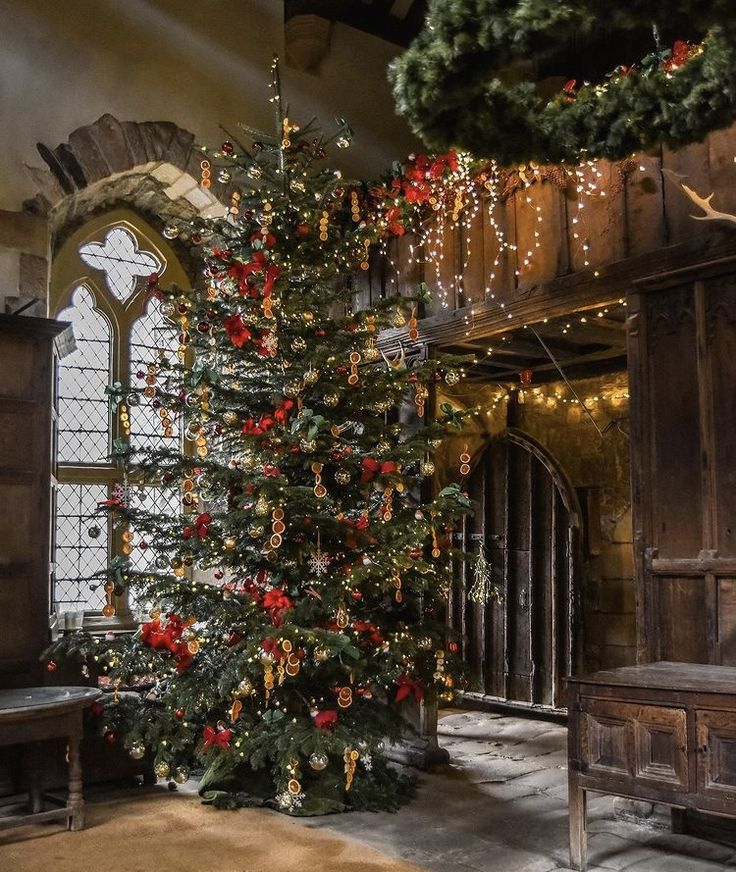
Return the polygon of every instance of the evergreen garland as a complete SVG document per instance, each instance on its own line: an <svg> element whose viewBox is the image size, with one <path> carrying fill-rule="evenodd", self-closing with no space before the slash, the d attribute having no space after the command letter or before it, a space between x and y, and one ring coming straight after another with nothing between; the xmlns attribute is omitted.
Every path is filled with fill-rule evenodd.
<svg viewBox="0 0 736 872"><path fill-rule="evenodd" d="M425 27L406 53L394 62L389 71L399 112L430 148L459 147L508 165L529 161L576 162L585 157L616 160L663 143L674 148L701 140L709 131L729 125L736 116L736 7L727 0L656 2L631 1L620 5L593 0L571 4L539 0L510 3L499 0L431 0ZM526 59L543 57L566 40L599 32L603 21L609 30L631 31L673 21L686 21L694 34L708 32L697 52L685 52L680 64L670 50L653 52L633 67L619 67L600 83L585 84L578 89L573 81L551 99L538 93L534 80L508 81Z"/></svg>

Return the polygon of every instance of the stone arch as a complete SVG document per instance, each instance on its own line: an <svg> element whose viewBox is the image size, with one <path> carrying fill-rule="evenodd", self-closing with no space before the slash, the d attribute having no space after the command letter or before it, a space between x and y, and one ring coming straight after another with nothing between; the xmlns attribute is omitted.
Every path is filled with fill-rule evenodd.
<svg viewBox="0 0 736 872"><path fill-rule="evenodd" d="M100 213L126 207L160 230L169 221L184 223L195 217L215 217L224 214L234 188L233 182L222 184L215 177L209 190L199 185L202 155L192 133L168 121L149 122L121 121L106 113L92 124L78 128L69 135L68 141L51 148L39 142L38 150L48 169L28 167L38 191L35 200L27 204L24 214L48 240L45 257L40 250L32 256L21 254L21 259L32 263L33 270L27 269L29 281L19 281L19 296L6 298L5 307L14 309L29 299L47 300L50 262L55 252L81 224ZM185 238L174 243L176 254L186 267L191 260Z"/></svg>

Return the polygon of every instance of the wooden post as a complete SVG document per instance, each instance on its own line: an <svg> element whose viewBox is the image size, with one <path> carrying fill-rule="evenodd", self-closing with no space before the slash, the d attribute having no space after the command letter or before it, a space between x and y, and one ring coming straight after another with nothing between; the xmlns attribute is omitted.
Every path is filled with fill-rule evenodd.
<svg viewBox="0 0 736 872"><path fill-rule="evenodd" d="M586 791L578 785L576 773L569 772L569 832L570 854L570 865L572 869L584 872L587 868L587 800Z"/></svg>

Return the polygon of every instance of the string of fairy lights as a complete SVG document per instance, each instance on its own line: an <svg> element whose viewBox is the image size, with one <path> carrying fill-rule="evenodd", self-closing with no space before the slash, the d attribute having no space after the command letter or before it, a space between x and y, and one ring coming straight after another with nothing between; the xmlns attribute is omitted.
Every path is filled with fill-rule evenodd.
<svg viewBox="0 0 736 872"><path fill-rule="evenodd" d="M468 153L457 153L457 169L431 181L434 189L430 202L433 215L416 230L416 241L408 246L407 268L421 264L430 269L434 297L440 309L449 309L462 297L466 336L471 336L474 327L475 305L496 302L505 257L511 259L511 269L517 286L533 266L537 252L543 245L545 216L543 207L532 194L532 187L552 178L561 188L573 183L576 198L569 217L571 256L586 268L591 267L591 244L585 224L586 201L606 199L607 192L601 181L604 177L599 161L589 160L575 166L543 167L533 163L516 168L517 184L515 191L508 191L508 175L493 161L479 173L477 161ZM490 230L494 251L484 286L479 294L466 286L465 273L474 253L473 234L479 220L484 220ZM529 242L521 247L505 230L503 216L509 195L515 193L516 225L525 225L519 210L529 210L532 221ZM382 241L381 250L390 266L389 285L394 291L399 289L401 271L387 241ZM454 229L460 229L462 257L456 258L454 246ZM446 267L452 258L455 269ZM502 312L506 303L497 302Z"/></svg>

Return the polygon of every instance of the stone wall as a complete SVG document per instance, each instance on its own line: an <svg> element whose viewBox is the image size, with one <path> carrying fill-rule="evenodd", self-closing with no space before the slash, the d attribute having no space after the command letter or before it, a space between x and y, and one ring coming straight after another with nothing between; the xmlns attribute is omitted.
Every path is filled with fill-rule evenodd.
<svg viewBox="0 0 736 872"><path fill-rule="evenodd" d="M560 463L581 498L586 528L585 542L586 576L583 592L584 630L584 663L586 670L621 666L635 662L635 623L629 444L628 433L628 380L625 373L572 382L576 392L591 410L595 423L605 432L601 435L562 382L544 386L538 394L527 390L517 426L541 442Z"/></svg>

